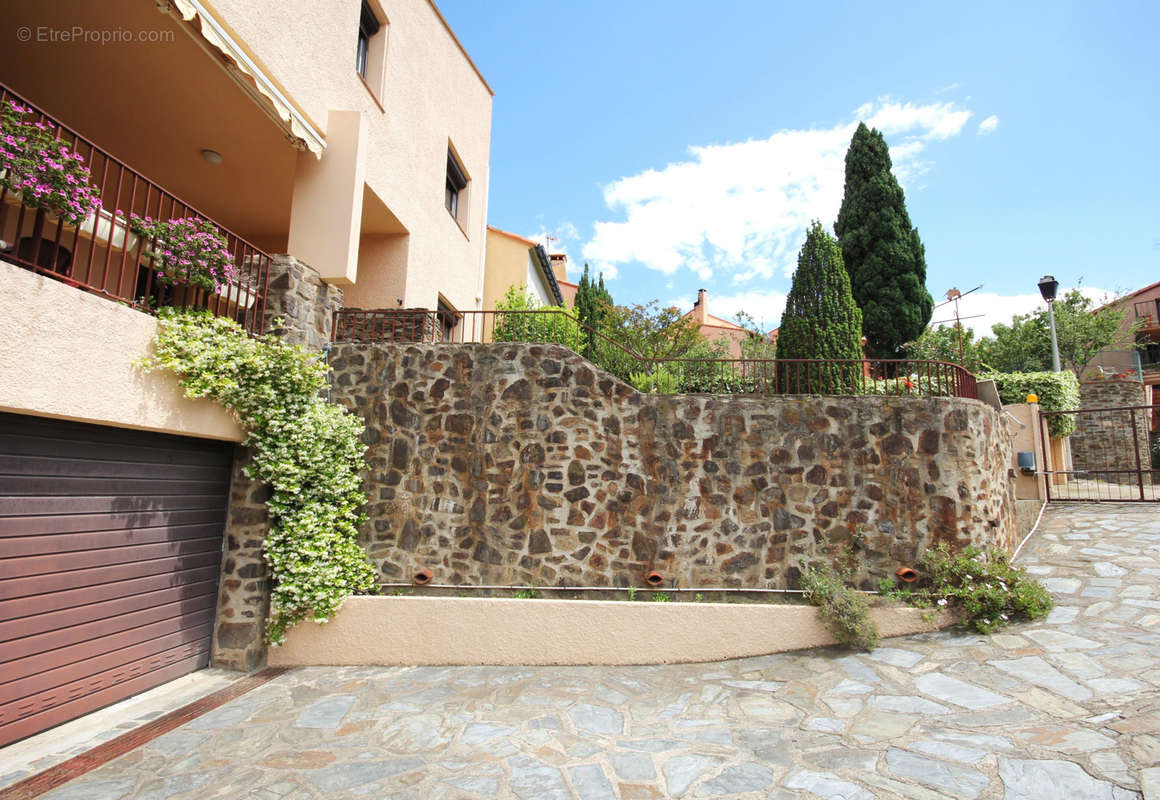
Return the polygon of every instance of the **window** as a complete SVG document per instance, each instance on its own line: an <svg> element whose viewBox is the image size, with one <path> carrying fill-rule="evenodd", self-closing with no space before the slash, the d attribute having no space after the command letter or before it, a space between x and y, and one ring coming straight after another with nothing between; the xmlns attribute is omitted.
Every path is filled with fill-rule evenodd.
<svg viewBox="0 0 1160 800"><path fill-rule="evenodd" d="M356 54L356 70L364 80L368 80L368 66L370 59L373 38L379 33L381 26L379 21L367 0L363 0L361 6L359 31Z"/></svg>
<svg viewBox="0 0 1160 800"><path fill-rule="evenodd" d="M454 341L455 331L459 321L460 314L440 295L438 299L437 309L437 313L440 323L440 340L445 343Z"/></svg>
<svg viewBox="0 0 1160 800"><path fill-rule="evenodd" d="M445 200L446 208L453 217L462 222L460 214L460 201L468 182L463 170L453 154L449 149L447 159L447 171L445 189Z"/></svg>

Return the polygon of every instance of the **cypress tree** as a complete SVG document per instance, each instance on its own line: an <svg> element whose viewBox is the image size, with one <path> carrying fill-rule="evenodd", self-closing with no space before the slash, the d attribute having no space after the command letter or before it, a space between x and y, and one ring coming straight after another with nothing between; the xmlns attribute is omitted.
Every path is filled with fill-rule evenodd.
<svg viewBox="0 0 1160 800"><path fill-rule="evenodd" d="M850 280L844 267L841 250L836 240L826 232L820 222L814 221L801 249L778 335L777 352L779 359L843 359L859 361L863 358L861 349L862 315L852 296ZM841 394L853 391L861 374L861 364L802 364L782 363L779 367L779 382L784 390L793 393Z"/></svg>
<svg viewBox="0 0 1160 800"><path fill-rule="evenodd" d="M860 123L853 137L845 159L845 188L843 200L835 227L854 298L862 311L864 333L870 353L881 358L895 357L903 344L920 336L932 316L933 301L925 286L926 270L924 247L907 213L903 191L891 171L892 165L887 145L881 133Z"/></svg>
<svg viewBox="0 0 1160 800"><path fill-rule="evenodd" d="M580 322L594 330L600 330L607 315L607 311L613 304L611 295L605 287L602 274L599 277L598 283L591 280L589 273L589 267L586 262L579 282L574 304L575 312ZM586 346L583 355L592 360L596 345L595 337L590 331L586 331Z"/></svg>

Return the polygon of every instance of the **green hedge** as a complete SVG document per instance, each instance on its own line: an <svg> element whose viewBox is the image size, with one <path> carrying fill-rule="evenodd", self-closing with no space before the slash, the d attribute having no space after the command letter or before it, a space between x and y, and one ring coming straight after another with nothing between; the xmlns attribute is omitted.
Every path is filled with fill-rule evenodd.
<svg viewBox="0 0 1160 800"><path fill-rule="evenodd" d="M1042 411L1074 411L1080 407L1079 383L1074 373L1069 370L1059 372L1001 373L981 374L979 378L994 380L1001 400L1005 404L1025 403L1028 394L1037 394ZM1076 426L1075 415L1047 416L1049 433L1053 437L1062 438L1072 434Z"/></svg>

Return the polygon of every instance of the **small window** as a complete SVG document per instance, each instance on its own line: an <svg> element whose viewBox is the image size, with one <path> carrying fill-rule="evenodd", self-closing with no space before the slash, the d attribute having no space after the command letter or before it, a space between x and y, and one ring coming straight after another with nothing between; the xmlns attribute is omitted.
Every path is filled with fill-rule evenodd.
<svg viewBox="0 0 1160 800"><path fill-rule="evenodd" d="M367 0L363 0L361 6L359 31L356 54L356 70L364 80L368 80L368 65L372 38L379 33L381 26L379 21Z"/></svg>
<svg viewBox="0 0 1160 800"><path fill-rule="evenodd" d="M459 321L460 314L440 295L438 299L437 314L440 324L440 333L441 341L446 343L455 341L455 331Z"/></svg>
<svg viewBox="0 0 1160 800"><path fill-rule="evenodd" d="M452 152L448 150L447 163L447 171L445 189L445 197L446 207L450 214L458 220L461 220L460 213L460 203L461 195L467 186L468 182L463 170Z"/></svg>

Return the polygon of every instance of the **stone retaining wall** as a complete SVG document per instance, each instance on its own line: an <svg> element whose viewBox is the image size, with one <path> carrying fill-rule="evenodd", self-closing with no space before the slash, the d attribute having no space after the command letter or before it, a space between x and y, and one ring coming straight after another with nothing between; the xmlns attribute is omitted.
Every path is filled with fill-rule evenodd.
<svg viewBox="0 0 1160 800"><path fill-rule="evenodd" d="M333 348L334 397L367 419L369 521L363 539L383 582L409 581L421 569L430 568L436 583L640 586L647 571L656 569L680 586L791 587L805 565L841 560L854 568L858 584L868 587L937 542L1013 547L1017 526L1008 470L1012 454L1005 424L993 409L978 401L942 398L780 396L642 395L562 347L550 345L345 345Z"/></svg>
<svg viewBox="0 0 1160 800"><path fill-rule="evenodd" d="M264 663L266 654L263 636L269 601L267 570L262 548L269 526L266 504L270 492L263 483L247 476L243 470L250 460L249 449L239 445L236 449L226 530L212 658L214 666L251 671ZM265 330L274 331L274 319L283 321L278 333L284 340L319 350L329 343L334 310L342 306L342 289L324 283L314 269L287 255L272 256L264 320Z"/></svg>
<svg viewBox="0 0 1160 800"><path fill-rule="evenodd" d="M1151 462L1148 410L1136 409L1135 413L1135 435L1133 436L1132 411L1088 411L1076 415L1076 430L1070 437L1074 470L1081 471L1117 470L1121 472L1104 472L1094 476L1102 481L1129 485L1138 483L1137 465L1149 470ZM1148 404L1144 383L1132 380L1106 379L1082 383L1080 387L1080 410L1142 406Z"/></svg>

